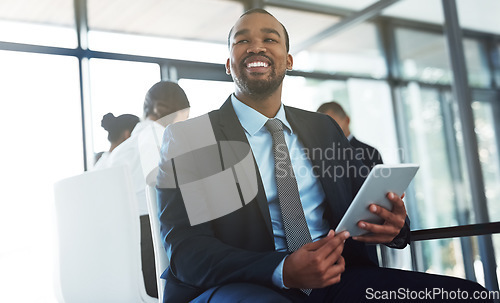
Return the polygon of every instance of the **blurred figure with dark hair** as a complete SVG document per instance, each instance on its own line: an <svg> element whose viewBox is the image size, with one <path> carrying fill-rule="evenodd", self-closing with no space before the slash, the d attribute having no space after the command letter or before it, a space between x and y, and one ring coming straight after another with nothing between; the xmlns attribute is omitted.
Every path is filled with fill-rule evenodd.
<svg viewBox="0 0 500 303"><path fill-rule="evenodd" d="M106 162L109 155L115 148L131 136L131 134L136 124L140 122L139 117L129 114L124 114L116 117L111 113L107 113L109 114L104 115L101 122L101 126L108 132L108 141L111 143L109 151L100 153L96 158L96 162L94 168L106 167Z"/></svg>
<svg viewBox="0 0 500 303"><path fill-rule="evenodd" d="M365 143L358 140L351 134L349 126L350 122L350 117L346 113L340 104L334 101L323 103L317 110L317 112L325 114L329 116L334 119L341 128L344 134L356 152L361 154L362 158L362 162L371 169L376 165L383 163L381 155L378 150L371 146Z"/></svg>
<svg viewBox="0 0 500 303"><path fill-rule="evenodd" d="M127 166L130 170L133 184L137 199L141 225L141 254L143 275L147 294L153 297L158 297L157 290L153 246L145 190L148 180L156 180L155 170L158 166L160 145L165 127L168 125L188 118L190 104L184 91L178 84L173 82L162 81L153 85L146 94L144 102L144 119L135 126L129 138L115 148L109 155L106 167Z"/></svg>

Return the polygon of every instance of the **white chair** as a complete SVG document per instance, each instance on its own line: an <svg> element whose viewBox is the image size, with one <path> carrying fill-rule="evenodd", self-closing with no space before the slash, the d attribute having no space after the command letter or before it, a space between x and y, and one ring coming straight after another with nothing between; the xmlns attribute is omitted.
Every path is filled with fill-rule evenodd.
<svg viewBox="0 0 500 303"><path fill-rule="evenodd" d="M114 167L106 169L84 173L80 175L62 180L55 184L55 199L59 246L58 269L56 273L58 284L58 293L66 303L102 303L118 302L123 303L158 302L158 299L150 297L146 294L141 268L140 227L136 198L132 188L131 178L127 167Z"/></svg>
<svg viewBox="0 0 500 303"><path fill-rule="evenodd" d="M158 214L158 208L156 190L155 186L156 182L156 177L158 170L157 166L153 171L148 174L146 178L147 180L146 195L150 222L152 233L155 261L155 265L157 281L158 293L159 302L163 302L163 293L165 285L165 280L160 278L160 277L163 272L169 265L169 260L163 245L160 233L160 228Z"/></svg>

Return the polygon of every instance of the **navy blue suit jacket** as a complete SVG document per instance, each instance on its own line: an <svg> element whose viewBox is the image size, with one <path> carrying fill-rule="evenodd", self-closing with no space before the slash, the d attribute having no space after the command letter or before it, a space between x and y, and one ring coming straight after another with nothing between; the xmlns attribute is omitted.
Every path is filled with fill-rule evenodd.
<svg viewBox="0 0 500 303"><path fill-rule="evenodd" d="M273 271L288 253L275 251L272 227L267 201L261 179L257 168L258 194L252 201L236 211L212 221L192 226L190 225L180 190L176 188L157 188L161 229L161 234L170 259L170 265L162 276L166 281L164 302L187 302L213 286L235 282L248 282L274 287L272 280ZM364 180L361 176L352 174L349 178L345 176L335 176L333 171L336 166L345 170L363 165L361 161L323 157L317 155L310 157L326 196L326 216L331 228L335 228ZM311 151L324 151L328 148L349 154L350 145L337 124L328 116L285 106L286 117L305 148ZM220 109L209 113L210 121L217 141L240 141L249 144L229 98ZM366 246L362 243L349 239L346 243L343 254L347 266L374 266L367 255ZM405 226L400 234L391 246L402 247L408 243L409 226ZM183 122L175 124L175 129L182 130ZM162 155L168 147L164 144ZM330 166L330 174L325 170ZM176 140L172 140L170 144L175 144ZM173 139L177 135L173 132Z"/></svg>

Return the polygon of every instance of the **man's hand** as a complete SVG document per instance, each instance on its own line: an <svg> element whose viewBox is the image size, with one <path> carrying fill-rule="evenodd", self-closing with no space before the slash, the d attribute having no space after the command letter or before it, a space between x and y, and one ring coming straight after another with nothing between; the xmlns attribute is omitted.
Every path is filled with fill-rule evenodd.
<svg viewBox="0 0 500 303"><path fill-rule="evenodd" d="M407 215L404 203L402 199L404 195L400 197L393 193L388 193L387 197L393 204L392 212L386 209L374 204L369 205L369 209L372 213L376 214L385 220L385 221L382 225L369 223L364 221L359 221L357 226L370 232L371 234L361 236L353 237L354 240L370 243L389 243L397 236L404 225L406 216Z"/></svg>
<svg viewBox="0 0 500 303"><path fill-rule="evenodd" d="M291 288L322 288L339 282L341 273L345 270L345 263L341 254L343 250L345 240L349 237L349 232L343 232L336 235L332 229L326 237L315 242L309 243L303 246L285 259L283 267L283 281L285 286Z"/></svg>

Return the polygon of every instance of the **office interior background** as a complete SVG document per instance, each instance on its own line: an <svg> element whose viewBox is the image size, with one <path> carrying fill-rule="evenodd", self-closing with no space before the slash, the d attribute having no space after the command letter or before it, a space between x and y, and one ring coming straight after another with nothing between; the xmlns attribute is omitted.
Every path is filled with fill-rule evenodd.
<svg viewBox="0 0 500 303"><path fill-rule="evenodd" d="M416 162L422 166L405 199L413 230L426 230L500 221L500 1L494 0L199 0L0 0L0 107L2 196L0 206L0 302L56 302L54 272L57 261L57 248L53 188L54 182L92 169L95 153L109 149L106 132L99 125L105 113L142 115L144 95L150 86L161 79L175 81L185 90L192 106L191 118L219 107L233 90L233 83L225 73L224 64L228 55L227 33L238 17L249 8L262 7L276 16L288 29L295 68L285 78L283 98L285 104L313 111L323 102L338 100L351 116L351 130L355 136L379 149L386 163ZM451 275L475 280L491 290L498 289L500 254L500 235L493 233L480 236L452 236L413 242L410 248L386 254L386 266Z"/></svg>

